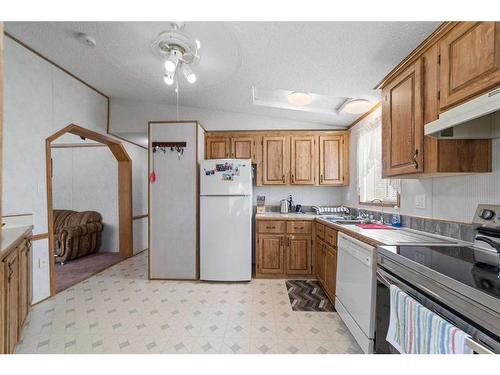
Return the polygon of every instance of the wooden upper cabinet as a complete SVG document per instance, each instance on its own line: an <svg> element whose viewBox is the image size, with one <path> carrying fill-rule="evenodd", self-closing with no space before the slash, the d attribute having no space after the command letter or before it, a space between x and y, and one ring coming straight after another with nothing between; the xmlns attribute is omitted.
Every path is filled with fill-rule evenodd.
<svg viewBox="0 0 500 375"><path fill-rule="evenodd" d="M441 112L467 99L500 85L500 22L460 22L439 41L440 59L440 106Z"/></svg>
<svg viewBox="0 0 500 375"><path fill-rule="evenodd" d="M422 60L420 59L386 85L382 91L382 161L383 177L416 173L423 171L423 145L424 135L422 91L423 82L422 78Z"/></svg>
<svg viewBox="0 0 500 375"><path fill-rule="evenodd" d="M262 183L266 185L285 185L289 183L289 137L285 136L263 136L263 170Z"/></svg>
<svg viewBox="0 0 500 375"><path fill-rule="evenodd" d="M344 168L345 159L349 155L344 153L344 135L333 135L323 136L319 135L319 185L344 185L344 177L347 172Z"/></svg>
<svg viewBox="0 0 500 375"><path fill-rule="evenodd" d="M225 136L218 136L214 137L206 137L206 159L222 159L230 157L230 138Z"/></svg>
<svg viewBox="0 0 500 375"><path fill-rule="evenodd" d="M260 137L256 136L248 135L244 135L238 136L231 136L231 157L238 159L251 159L254 164L258 163L259 160L258 155L258 150L260 142Z"/></svg>
<svg viewBox="0 0 500 375"><path fill-rule="evenodd" d="M291 165L290 182L294 185L314 185L316 181L315 171L316 159L316 137L313 135L291 135Z"/></svg>

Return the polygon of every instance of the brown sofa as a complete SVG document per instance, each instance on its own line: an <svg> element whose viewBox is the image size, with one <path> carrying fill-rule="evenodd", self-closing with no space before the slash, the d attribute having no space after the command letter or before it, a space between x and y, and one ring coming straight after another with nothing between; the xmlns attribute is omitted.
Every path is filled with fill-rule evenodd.
<svg viewBox="0 0 500 375"><path fill-rule="evenodd" d="M97 252L99 250L101 242L101 233L103 229L102 216L98 212L92 211L85 211L79 212L68 210L53 210L54 230L54 236L56 261L62 263L83 256Z"/></svg>

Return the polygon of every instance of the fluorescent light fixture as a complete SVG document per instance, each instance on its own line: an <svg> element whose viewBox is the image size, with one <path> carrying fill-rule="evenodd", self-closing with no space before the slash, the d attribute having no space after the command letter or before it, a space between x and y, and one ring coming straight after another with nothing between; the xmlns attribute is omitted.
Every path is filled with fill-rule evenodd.
<svg viewBox="0 0 500 375"><path fill-rule="evenodd" d="M290 104L298 107L302 107L310 105L312 101L312 97L309 94L301 92L293 92L289 94L288 95L288 103L291 103Z"/></svg>
<svg viewBox="0 0 500 375"><path fill-rule="evenodd" d="M174 83L174 74L172 73L168 73L164 75L164 81L166 84L170 86L171 85Z"/></svg>
<svg viewBox="0 0 500 375"><path fill-rule="evenodd" d="M372 104L369 100L363 99L347 99L341 106L338 111L339 112L343 112L349 114L361 114L365 113L371 109L373 105Z"/></svg>
<svg viewBox="0 0 500 375"><path fill-rule="evenodd" d="M183 71L183 73L187 81L192 84L196 82L197 78L196 74L194 73L193 72L190 67L184 64L182 65Z"/></svg>

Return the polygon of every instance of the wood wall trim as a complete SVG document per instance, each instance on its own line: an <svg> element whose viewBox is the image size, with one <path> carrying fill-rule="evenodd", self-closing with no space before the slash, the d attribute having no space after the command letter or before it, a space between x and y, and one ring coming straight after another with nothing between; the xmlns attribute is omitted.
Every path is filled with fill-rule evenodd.
<svg viewBox="0 0 500 375"><path fill-rule="evenodd" d="M110 131L110 97L94 87L66 69L59 65L53 61L11 34L5 31L4 30L2 34L6 36L31 52L41 58L70 76L102 96L106 99L107 103L106 133L115 137L121 140L145 149L148 148L115 134Z"/></svg>
<svg viewBox="0 0 500 375"><path fill-rule="evenodd" d="M96 147L107 147L107 145L103 144L53 144L52 143L51 148L77 148Z"/></svg>
<svg viewBox="0 0 500 375"><path fill-rule="evenodd" d="M49 235L48 236L48 232L44 233L34 234L32 235L28 238L32 241L36 241L39 240L48 239Z"/></svg>
<svg viewBox="0 0 500 375"><path fill-rule="evenodd" d="M42 54L26 44L19 39L14 36L6 31L4 31L3 34L12 40L28 50L39 57L51 64L78 81L94 91L99 94L108 99L110 98L101 91L97 89L88 83L84 81L75 75Z"/></svg>
<svg viewBox="0 0 500 375"><path fill-rule="evenodd" d="M119 237L120 254L124 257L129 257L133 255L132 197L132 160L128 155L122 143L109 135L96 132L79 126L74 124L71 124L53 134L45 139L46 163L47 205L49 253L50 288L51 296L56 295L55 286L55 270L53 218L52 175L52 171L51 142L63 135L68 133L87 138L105 144L110 150L117 161L118 167Z"/></svg>
<svg viewBox="0 0 500 375"><path fill-rule="evenodd" d="M22 213L18 214L13 214L5 215L1 216L4 218L17 217L26 216L30 216L34 214L31 213Z"/></svg>
<svg viewBox="0 0 500 375"><path fill-rule="evenodd" d="M206 131L208 138L210 135L221 136L221 135L234 134L240 136L248 134L249 135L278 135L287 135L298 133L300 133L296 135L316 134L321 133L330 134L334 134L345 133L347 130L347 128L340 129L293 129L289 130L283 129L257 130L220 130Z"/></svg>
<svg viewBox="0 0 500 375"><path fill-rule="evenodd" d="M132 220L137 220L145 218L147 218L149 216L146 212L146 214L137 215L132 217Z"/></svg>
<svg viewBox="0 0 500 375"><path fill-rule="evenodd" d="M408 55L397 65L373 88L376 89L380 89L386 85L390 81L402 71L406 69L408 66L414 62L444 35L450 31L458 22L443 22L423 41Z"/></svg>
<svg viewBox="0 0 500 375"><path fill-rule="evenodd" d="M381 107L381 102L377 102L369 111L363 114L357 119L354 122L349 125L348 125L346 129L349 130L354 126L363 120L371 114Z"/></svg>

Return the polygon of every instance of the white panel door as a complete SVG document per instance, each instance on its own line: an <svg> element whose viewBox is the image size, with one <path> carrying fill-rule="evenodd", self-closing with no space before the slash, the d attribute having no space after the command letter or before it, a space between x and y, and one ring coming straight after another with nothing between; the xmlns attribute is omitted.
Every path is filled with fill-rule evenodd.
<svg viewBox="0 0 500 375"><path fill-rule="evenodd" d="M228 196L230 197L210 196L200 198L200 279L216 281L251 281L252 255L252 201L251 197Z"/></svg>
<svg viewBox="0 0 500 375"><path fill-rule="evenodd" d="M251 160L241 159L215 159L213 160L202 160L200 167L200 195L204 196L209 195L252 195L252 175Z"/></svg>

